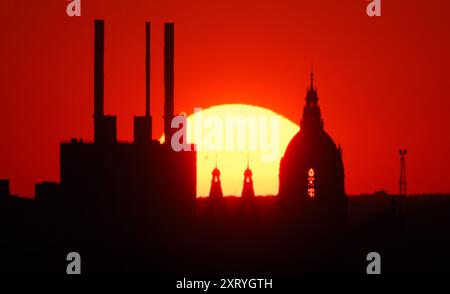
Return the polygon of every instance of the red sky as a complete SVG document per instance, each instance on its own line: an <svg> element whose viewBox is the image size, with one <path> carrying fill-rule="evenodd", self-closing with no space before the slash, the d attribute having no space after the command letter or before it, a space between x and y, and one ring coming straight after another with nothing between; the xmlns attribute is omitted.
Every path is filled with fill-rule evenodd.
<svg viewBox="0 0 450 294"><path fill-rule="evenodd" d="M105 19L105 113L118 114L118 137L122 140L132 140L132 115L144 113L144 80L145 20L152 21L152 76L151 109L154 120L154 138L162 134L163 22L175 21L176 63L175 74L176 112L192 112L194 108L230 103L247 103L271 109L298 123L303 105L310 67L314 66L326 131L342 146L346 171L346 190L351 194L370 192L383 188L390 192L397 192L399 170L398 147L408 147L407 170L409 193L436 192L450 192L450 122L448 118L450 107L450 0L382 0L382 17L370 18L365 13L367 0L291 0L216 0L102 1L82 0L82 17L67 17L65 0L1 0L0 5L0 119L0 178L11 178L11 192L26 196L33 195L34 183L43 180L59 181L59 142L74 137L93 139L93 19Z"/></svg>

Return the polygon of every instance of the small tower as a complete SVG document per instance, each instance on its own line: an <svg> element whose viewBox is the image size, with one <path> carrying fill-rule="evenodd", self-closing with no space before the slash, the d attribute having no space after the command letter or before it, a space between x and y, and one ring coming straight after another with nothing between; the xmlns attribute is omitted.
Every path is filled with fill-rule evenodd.
<svg viewBox="0 0 450 294"><path fill-rule="evenodd" d="M399 188L399 192L398 196L392 196L391 208L394 215L401 218L402 210L402 203L406 200L405 198L407 194L406 185L406 165L405 158L407 153L407 149L399 149L400 161L400 169Z"/></svg>
<svg viewBox="0 0 450 294"><path fill-rule="evenodd" d="M244 173L244 179L243 186L242 195L241 195L244 200L251 199L253 199L255 196L252 177L252 172L250 168L249 167L249 160L247 156L247 167Z"/></svg>
<svg viewBox="0 0 450 294"><path fill-rule="evenodd" d="M215 167L212 172L212 176L211 185L209 196L210 200L219 200L223 198L223 194L221 186L220 175L220 171L217 167L217 155L216 157L216 162Z"/></svg>

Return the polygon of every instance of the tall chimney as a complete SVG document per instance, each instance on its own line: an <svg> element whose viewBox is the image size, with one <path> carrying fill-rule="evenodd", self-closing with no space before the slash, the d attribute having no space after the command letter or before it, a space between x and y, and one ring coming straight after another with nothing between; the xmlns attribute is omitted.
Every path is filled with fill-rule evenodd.
<svg viewBox="0 0 450 294"><path fill-rule="evenodd" d="M135 144L146 144L151 143L152 137L152 118L150 114L150 22L146 22L146 40L145 63L145 69L146 73L145 80L145 96L146 100L145 109L145 116L134 116L134 140Z"/></svg>
<svg viewBox="0 0 450 294"><path fill-rule="evenodd" d="M95 42L94 65L94 119L98 118L103 117L104 101L104 20L95 20Z"/></svg>
<svg viewBox="0 0 450 294"><path fill-rule="evenodd" d="M94 142L101 144L109 144L116 143L117 139L116 121L117 121L116 116L104 115L104 20L95 20L95 33L94 72Z"/></svg>
<svg viewBox="0 0 450 294"><path fill-rule="evenodd" d="M146 22L146 117L150 117L150 22Z"/></svg>
<svg viewBox="0 0 450 294"><path fill-rule="evenodd" d="M165 23L165 32L164 71L165 100L164 107L164 126L165 142L170 144L172 136L171 122L173 118L174 114L174 23Z"/></svg>

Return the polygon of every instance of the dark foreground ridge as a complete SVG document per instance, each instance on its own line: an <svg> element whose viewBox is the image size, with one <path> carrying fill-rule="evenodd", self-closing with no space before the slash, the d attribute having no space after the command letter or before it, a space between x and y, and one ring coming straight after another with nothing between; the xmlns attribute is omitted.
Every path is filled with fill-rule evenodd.
<svg viewBox="0 0 450 294"><path fill-rule="evenodd" d="M0 208L1 246L0 260L0 273L65 273L68 262L65 257L72 251L80 252L82 263L82 273L123 273L191 275L255 274L290 275L316 273L346 273L365 274L367 264L366 257L369 252L376 251L382 256L382 273L449 273L447 265L450 260L450 228L448 218L450 211L450 195L434 195L412 196L397 202L401 208L401 218L392 213L392 196L368 195L349 197L348 224L344 227L325 227L314 224L287 223L277 207L277 197L256 197L251 211L243 207L241 199L233 197L224 197L222 215L211 216L208 199L197 199L197 215L193 221L177 222L148 215L139 222L132 224L129 220L115 216L97 220L91 224L77 223L56 204L12 197L2 199ZM101 216L107 217L105 210ZM66 225L72 222L72 228Z"/></svg>

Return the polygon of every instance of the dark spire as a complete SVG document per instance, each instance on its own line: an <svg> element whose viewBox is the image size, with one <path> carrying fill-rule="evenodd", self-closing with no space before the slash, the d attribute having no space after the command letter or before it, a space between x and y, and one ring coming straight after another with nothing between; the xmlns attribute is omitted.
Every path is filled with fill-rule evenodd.
<svg viewBox="0 0 450 294"><path fill-rule="evenodd" d="M215 158L215 167L212 172L212 178L213 176L212 181L215 182L219 182L219 187L220 185L220 173L221 175L219 168L218 170L217 159L217 153L216 151Z"/></svg>
<svg viewBox="0 0 450 294"><path fill-rule="evenodd" d="M310 86L307 92L307 95L306 100L309 101L307 100L312 101L310 100L317 102L318 98L317 93L317 88L314 87L314 74L312 70L311 69L310 78Z"/></svg>
<svg viewBox="0 0 450 294"><path fill-rule="evenodd" d="M220 171L217 166L217 154L216 152L215 167L212 172L212 177L210 191L209 196L211 201L212 200L216 200L221 199L223 198L223 194L221 186L220 175L221 175Z"/></svg>
<svg viewBox="0 0 450 294"><path fill-rule="evenodd" d="M308 128L312 127L314 128L318 127L319 128L323 128L323 121L321 115L320 106L319 108L318 101L317 88L314 87L314 74L311 68L310 79L310 86L307 92L305 100L305 105L303 109L303 115L300 123L302 128L306 127Z"/></svg>
<svg viewBox="0 0 450 294"><path fill-rule="evenodd" d="M243 199L251 199L255 197L255 194L253 184L252 175L253 175L249 165L249 154L247 154L247 167L245 171L244 172L244 179L243 186L242 195L241 195Z"/></svg>

